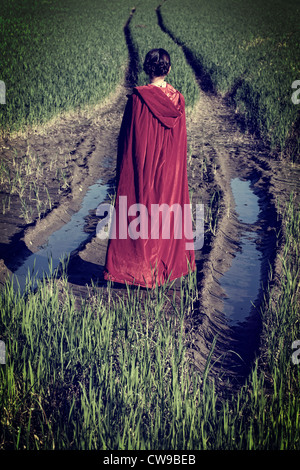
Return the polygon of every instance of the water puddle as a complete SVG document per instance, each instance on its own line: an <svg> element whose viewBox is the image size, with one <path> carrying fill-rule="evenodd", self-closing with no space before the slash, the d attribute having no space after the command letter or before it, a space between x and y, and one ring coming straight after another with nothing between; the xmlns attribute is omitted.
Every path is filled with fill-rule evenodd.
<svg viewBox="0 0 300 470"><path fill-rule="evenodd" d="M260 287L261 255L256 246L257 233L251 230L253 224L258 221L259 211L258 197L251 190L249 181L243 181L238 178L231 180L231 186L236 205L236 211L238 215L239 221L243 223L243 230L240 241L240 250L237 252L230 268L220 281L221 286L225 292L224 306L223 311L230 324L236 324L246 320L258 295Z"/></svg>
<svg viewBox="0 0 300 470"><path fill-rule="evenodd" d="M258 198L250 189L250 182L234 178L231 183L233 193L236 204L236 210L244 227L240 242L241 249L237 253L228 272L223 276L220 282L226 296L224 300L224 313L229 322L236 323L243 321L249 314L253 303L256 299L260 286L260 254L256 246L257 234L251 230L251 225L257 221L259 213ZM69 222L49 236L47 243L40 247L39 251L29 256L18 269L13 272L13 278L14 288L24 290L28 279L29 272L33 287L38 279L42 279L44 275L53 272L68 255L87 239L88 234L84 231L85 219L91 209L96 209L107 197L109 186L105 184L99 179L95 184L91 185L85 195L80 208L78 212L74 213Z"/></svg>
<svg viewBox="0 0 300 470"><path fill-rule="evenodd" d="M100 203L104 201L108 193L108 185L102 183L101 178L97 182L89 187L85 195L80 208L77 212L73 214L69 222L49 236L48 240L45 244L41 246L39 251L30 255L18 269L13 272L13 284L17 290L19 285L22 292L26 285L26 279L30 271L30 277L33 281L34 286L37 279L42 279L44 274L48 274L56 269L64 258L65 258L83 242L87 239L87 234L84 230L85 222L84 218L88 215L90 210L96 209Z"/></svg>

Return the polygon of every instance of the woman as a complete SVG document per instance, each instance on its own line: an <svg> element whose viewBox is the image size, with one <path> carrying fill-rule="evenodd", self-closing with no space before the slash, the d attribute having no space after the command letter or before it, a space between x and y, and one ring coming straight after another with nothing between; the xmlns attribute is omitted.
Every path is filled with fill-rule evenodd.
<svg viewBox="0 0 300 470"><path fill-rule="evenodd" d="M106 259L104 275L105 279L121 283L135 284L145 287L153 287L183 276L195 269L195 260L192 236L192 226L186 167L187 147L185 104L183 95L164 80L171 70L170 55L163 49L152 49L145 57L144 70L149 77L150 84L135 87L127 103L120 132L117 165L117 193Z"/></svg>

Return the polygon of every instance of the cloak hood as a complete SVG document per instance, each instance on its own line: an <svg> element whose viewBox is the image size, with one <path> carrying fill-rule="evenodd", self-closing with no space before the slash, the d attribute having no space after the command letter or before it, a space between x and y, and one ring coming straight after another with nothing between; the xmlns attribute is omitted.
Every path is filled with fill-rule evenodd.
<svg viewBox="0 0 300 470"><path fill-rule="evenodd" d="M170 99L159 87L153 86L150 87L146 85L147 86L138 86L133 89L133 93L138 95L145 103L148 107L151 112L165 127L169 128L173 128L184 113L185 103L183 95L179 93L179 103L177 108Z"/></svg>

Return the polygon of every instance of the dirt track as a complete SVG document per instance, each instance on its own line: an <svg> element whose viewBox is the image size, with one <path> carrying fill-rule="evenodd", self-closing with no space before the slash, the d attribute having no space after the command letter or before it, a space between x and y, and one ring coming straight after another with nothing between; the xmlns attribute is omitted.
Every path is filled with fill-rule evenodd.
<svg viewBox="0 0 300 470"><path fill-rule="evenodd" d="M216 235L206 235L203 249L196 253L200 299L195 311L194 325L196 332L192 353L199 367L203 366L211 345L212 337L218 332L219 338L216 354L226 351L234 345L238 351L245 350L251 355L257 344L259 324L255 320L240 331L228 331L222 313L222 293L218 280L229 267L238 245L240 230L239 222L234 214L234 203L230 185L231 178L238 177L252 180L254 190L260 198L261 217L257 227L260 237L260 245L264 258L262 277L266 279L268 263L276 264L276 232L278 225L276 210L277 197L283 202L288 199L291 190L296 190L299 179L299 167L293 167L284 162L271 158L261 142L249 134L241 131L235 112L227 108L223 100L214 94L201 92L201 97L194 111L187 118L188 142L191 150L188 160L188 179L194 202L203 202L206 208L212 194L218 190L220 197L220 210ZM43 164L45 181L54 202L54 208L40 220L35 220L28 226L24 223L20 225L20 203L17 195L13 197L11 210L0 217L1 241L0 249L1 269L1 280L18 265L22 256L36 251L46 241L48 236L69 220L73 212L77 211L88 187L100 178L106 183L114 183L116 158L117 138L128 91L127 86L120 86L107 103L97 109L66 116L55 121L42 130L31 131L27 136L21 136L2 142L2 157L6 161L11 161L15 149L20 160L28 153L28 145L32 154L38 154ZM86 221L87 240L72 254L68 268L69 283L75 295L85 297L92 279L100 288L106 283L101 279L107 244L97 238L95 232L98 219L95 215L95 208L91 207L91 212ZM67 171L68 188L60 192L58 183L48 169L49 162L55 154L57 159L57 165ZM202 163L204 159L206 164L204 172Z"/></svg>

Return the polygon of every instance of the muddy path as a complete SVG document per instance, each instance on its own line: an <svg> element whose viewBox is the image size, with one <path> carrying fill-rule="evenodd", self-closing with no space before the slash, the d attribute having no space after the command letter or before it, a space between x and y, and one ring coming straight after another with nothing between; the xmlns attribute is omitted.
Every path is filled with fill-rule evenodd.
<svg viewBox="0 0 300 470"><path fill-rule="evenodd" d="M273 157L260 140L241 128L234 111L227 107L225 100L203 85L203 77L196 75L201 91L199 101L187 117L188 151L188 180L193 202L202 202L206 211L213 195L219 195L215 231L207 230L203 248L196 253L199 296L194 313L186 328L193 328L193 341L190 348L190 358L201 371L205 365L214 337L218 335L214 358L222 357L222 366L233 374L244 377L259 345L259 334L260 326L258 308L251 312L248 321L238 326L229 326L223 312L224 292L220 285L220 279L229 269L239 247L241 232L241 224L235 212L235 204L230 183L234 177L251 181L252 189L259 199L260 217L254 228L259 237L259 248L262 254L261 281L267 282L269 265L273 266L276 274L277 255L280 249L277 235L280 225L277 210L278 198L282 204L289 199L292 190L297 192L300 172L299 167ZM131 61L125 84L120 86L105 104L91 110L78 112L61 117L41 129L32 130L25 135L3 140L0 144L2 160L13 170L12 159L17 153L17 162L29 156L38 155L43 176L35 179L41 188L46 184L53 204L39 219L34 211L30 224L20 218L22 203L17 193L12 196L10 209L0 215L1 242L0 247L0 279L1 283L32 253L37 252L51 234L67 223L79 207L88 188L99 179L110 188L109 193L114 191L117 139L135 65L134 49L130 51L130 35L126 35ZM86 238L71 254L67 272L69 285L77 299L88 298L92 284L105 295L106 282L102 279L107 243L96 236L96 227L99 219L96 215L96 207L90 207L89 215L85 219ZM127 295L124 286L115 285L113 290L117 294ZM57 178L57 168L64 170L64 179ZM236 361L236 352L243 357L242 363ZM30 197L28 186L24 190L24 198ZM1 194L2 201L8 194L5 187ZM55 157L55 168L50 169L50 161Z"/></svg>
<svg viewBox="0 0 300 470"><path fill-rule="evenodd" d="M196 189L199 185L199 192L207 207L209 203L209 196L217 190L220 198L220 209L217 219L217 228L215 234L207 236L203 250L197 253L198 269L198 282L200 297L194 316L195 340L193 347L193 355L196 363L203 371L214 337L218 337L213 358L219 363L215 366L218 371L226 369L226 373L219 376L220 381L226 380L228 375L237 379L248 374L260 344L260 304L265 293L263 289L253 296L254 307L250 308L248 316L238 324L230 325L223 312L225 293L220 281L230 268L239 250L243 225L239 220L231 187L231 181L236 178L250 182L252 190L259 200L259 218L252 229L257 235L257 247L260 253L260 280L263 287L267 287L270 265L278 275L278 257L281 248L278 234L281 228L277 209L279 199L283 205L289 198L291 191L297 192L299 177L299 168L293 167L274 158L259 140L249 133L242 132L234 112L227 107L223 99L212 93L202 93L194 115L189 121L188 128L190 137L193 141L195 156L189 169L189 184ZM204 157L207 163L208 170L207 181L199 181L199 160ZM242 269L248 270L247 263ZM277 282L275 274L272 282Z"/></svg>
<svg viewBox="0 0 300 470"><path fill-rule="evenodd" d="M1 212L0 219L1 240L0 249L0 257L2 261L2 268L1 281L5 278L5 272L9 271L13 272L24 258L37 251L41 245L45 243L50 234L68 222L73 214L78 210L88 187L101 177L108 182L113 176L113 169L115 157L116 144L123 111L126 101L126 90L123 86L119 86L115 93L103 104L94 109L79 111L56 119L45 127L33 129L27 132L25 136L18 136L4 139L0 144L1 152L1 160L6 163L14 173L12 161L17 154L16 164L21 166L21 162L31 156L34 165L38 156L42 176L37 180L37 184L41 189L45 182L52 201L52 210L48 209L39 219L36 213L36 204L30 198L29 184L26 186L22 200L27 199L33 208L32 222L27 223L22 216L22 201L18 194L11 195L11 207L5 213ZM2 188L1 199L4 200L7 195L7 188ZM44 192L40 197L44 201L46 197ZM50 161L54 161L53 168ZM31 178L35 177L34 172Z"/></svg>

